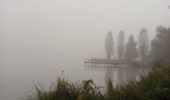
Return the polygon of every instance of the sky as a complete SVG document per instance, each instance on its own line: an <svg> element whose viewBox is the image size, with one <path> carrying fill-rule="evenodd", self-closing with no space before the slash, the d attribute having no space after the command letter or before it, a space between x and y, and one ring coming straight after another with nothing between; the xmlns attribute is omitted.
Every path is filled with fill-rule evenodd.
<svg viewBox="0 0 170 100"><path fill-rule="evenodd" d="M157 25L162 25L166 27L170 27L170 11L167 6L170 4L169 0L106 0L0 0L0 20L1 46L8 55L13 55L17 54L17 52L24 53L28 53L27 50L35 53L35 50L39 50L36 52L47 52L41 49L55 50L57 49L60 54L65 53L84 53L80 51L84 50L89 52L94 53L94 56L101 54L105 55L104 54L103 46L104 44L104 37L109 30L112 30L115 41L120 30L124 31L127 38L131 34L137 37L140 30L144 27L148 29L148 33L151 39L155 34L155 29ZM13 52L12 54L9 52Z"/></svg>

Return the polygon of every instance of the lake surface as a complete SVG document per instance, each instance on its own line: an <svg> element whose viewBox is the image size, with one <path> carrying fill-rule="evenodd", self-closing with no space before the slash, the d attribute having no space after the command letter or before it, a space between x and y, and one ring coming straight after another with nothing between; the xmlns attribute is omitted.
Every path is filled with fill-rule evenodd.
<svg viewBox="0 0 170 100"><path fill-rule="evenodd" d="M91 70L87 68L84 67L84 63L83 60L78 63L72 64L66 62L66 64L61 65L57 64L57 60L56 62L49 61L38 61L30 59L12 59L6 58L8 59L3 59L3 61L1 67L1 80L0 84L1 100L17 100L21 97L31 94L34 89L34 85L37 84L39 84L47 88L50 86L51 82L55 82L57 78L57 77L62 75L62 71L64 71L64 76L69 80L75 82L88 79L93 79L95 82L96 83L100 85L103 85L104 80L103 82L105 71L103 70Z"/></svg>
<svg viewBox="0 0 170 100"><path fill-rule="evenodd" d="M42 58L36 59L30 58L24 59L8 58L4 58L1 63L1 75L0 90L0 94L1 100L17 100L20 98L24 98L28 95L33 94L35 85L39 84L45 88L47 89L49 88L51 83L56 81L58 76L60 76L64 75L64 77L70 81L75 82L80 82L83 80L93 79L95 83L99 86L101 86L105 87L106 79L107 75L106 72L109 73L109 77L111 76L114 84L119 84L120 82L117 78L117 74L118 76L120 71L121 72L131 73L136 71L131 69L127 70L127 68L126 68L122 70L121 71L116 68L104 68L100 67L98 68L92 67L94 68L86 67L84 65L84 59L80 59L76 61L72 60L74 62L66 61L64 62L66 63L56 62L59 60L40 59ZM63 70L65 72L62 74Z"/></svg>

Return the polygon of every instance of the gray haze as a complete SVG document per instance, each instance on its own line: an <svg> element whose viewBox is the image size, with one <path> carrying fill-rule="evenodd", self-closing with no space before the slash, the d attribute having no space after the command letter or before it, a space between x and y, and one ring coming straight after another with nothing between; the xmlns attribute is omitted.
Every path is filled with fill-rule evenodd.
<svg viewBox="0 0 170 100"><path fill-rule="evenodd" d="M116 38L121 29L125 32L126 41L128 36L132 33L136 38L142 27L145 27L148 31L149 38L152 39L155 34L156 25L162 25L170 28L170 11L168 7L170 0L0 0L0 81L0 100L18 100L18 96L21 97L30 93L33 89L33 85L36 83L41 83L47 87L49 86L50 82L54 82L57 76L64 70L64 75L74 81L77 80L88 79L93 78L95 82L99 84L104 81L104 71L100 70L97 71L84 68L83 64L84 58L97 57L105 58L105 51L104 46L105 36L110 29L112 31L115 42L117 41Z"/></svg>

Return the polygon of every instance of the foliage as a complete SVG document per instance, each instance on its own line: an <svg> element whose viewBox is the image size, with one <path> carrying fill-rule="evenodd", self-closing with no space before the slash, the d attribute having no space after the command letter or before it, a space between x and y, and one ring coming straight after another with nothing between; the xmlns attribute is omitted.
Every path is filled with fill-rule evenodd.
<svg viewBox="0 0 170 100"><path fill-rule="evenodd" d="M105 41L105 50L107 55L107 59L111 59L111 57L113 54L113 50L114 48L113 47L114 43L112 35L112 33L113 32L109 31L106 36Z"/></svg>
<svg viewBox="0 0 170 100"><path fill-rule="evenodd" d="M81 85L69 83L63 78L61 80L60 76L57 81L57 85L53 84L53 88L55 89L51 90L50 88L50 91L45 91L45 89L39 88L38 87L38 86L35 87L36 91L35 96L28 96L27 100L103 100L104 98L105 97L101 94L100 89L100 88L95 85L92 80L86 80L82 81L82 84Z"/></svg>
<svg viewBox="0 0 170 100"><path fill-rule="evenodd" d="M136 46L137 46L137 43L134 39L132 34L129 38L128 42L126 46L126 52L125 56L126 60L130 61L130 62L134 61L137 57L138 53Z"/></svg>
<svg viewBox="0 0 170 100"><path fill-rule="evenodd" d="M147 34L147 30L144 28L142 29L141 30L139 34L139 52L141 57L143 61L146 60L149 50L149 39Z"/></svg>
<svg viewBox="0 0 170 100"><path fill-rule="evenodd" d="M169 66L167 67L158 67L152 70L154 71L152 72L147 76L142 77L142 80L138 82L134 81L124 86L117 86L115 89L109 82L108 94L108 99L106 100L170 100L170 79L170 70Z"/></svg>
<svg viewBox="0 0 170 100"><path fill-rule="evenodd" d="M165 65L165 66L158 67L154 67L153 71L146 76L143 76L141 80L142 81L136 82L138 81L129 82L129 84L122 86L118 86L114 87L111 81L108 82L107 91L106 93L101 93L101 91L93 82L93 80L84 80L81 85L80 83L78 86L78 84L68 83L69 82L63 79L59 78L58 77L57 84L58 85L54 85L53 90L51 88L50 91L45 91L44 89L36 87L36 91L37 91L35 96L31 96L26 100L170 100L170 74L170 67Z"/></svg>
<svg viewBox="0 0 170 100"><path fill-rule="evenodd" d="M155 62L160 63L169 63L170 65L170 51L169 53L170 49L170 28L166 28L162 26L158 26L156 30L157 34L156 36L152 41L152 50L151 54L152 52L152 57L154 58Z"/></svg>
<svg viewBox="0 0 170 100"><path fill-rule="evenodd" d="M123 60L124 52L124 32L122 31L119 32L118 43L118 54L119 60Z"/></svg>

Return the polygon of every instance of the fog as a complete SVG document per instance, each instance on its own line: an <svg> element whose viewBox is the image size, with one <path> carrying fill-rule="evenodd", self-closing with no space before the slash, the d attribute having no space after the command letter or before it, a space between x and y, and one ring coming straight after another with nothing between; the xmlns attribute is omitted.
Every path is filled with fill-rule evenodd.
<svg viewBox="0 0 170 100"><path fill-rule="evenodd" d="M61 75L62 71L64 71L64 75L72 81L87 79L93 79L97 84L102 85L104 82L104 70L90 70L84 67L84 59L94 57L105 58L105 51L104 46L105 36L108 31L112 31L115 43L117 36L121 29L125 32L126 41L130 34L134 34L136 41L141 28L145 27L148 31L150 41L155 35L155 30L158 25L163 25L170 28L170 11L168 7L170 0L0 0L0 81L0 100L16 100L31 93L34 89L34 84L39 83L46 87L56 80L58 75Z"/></svg>

